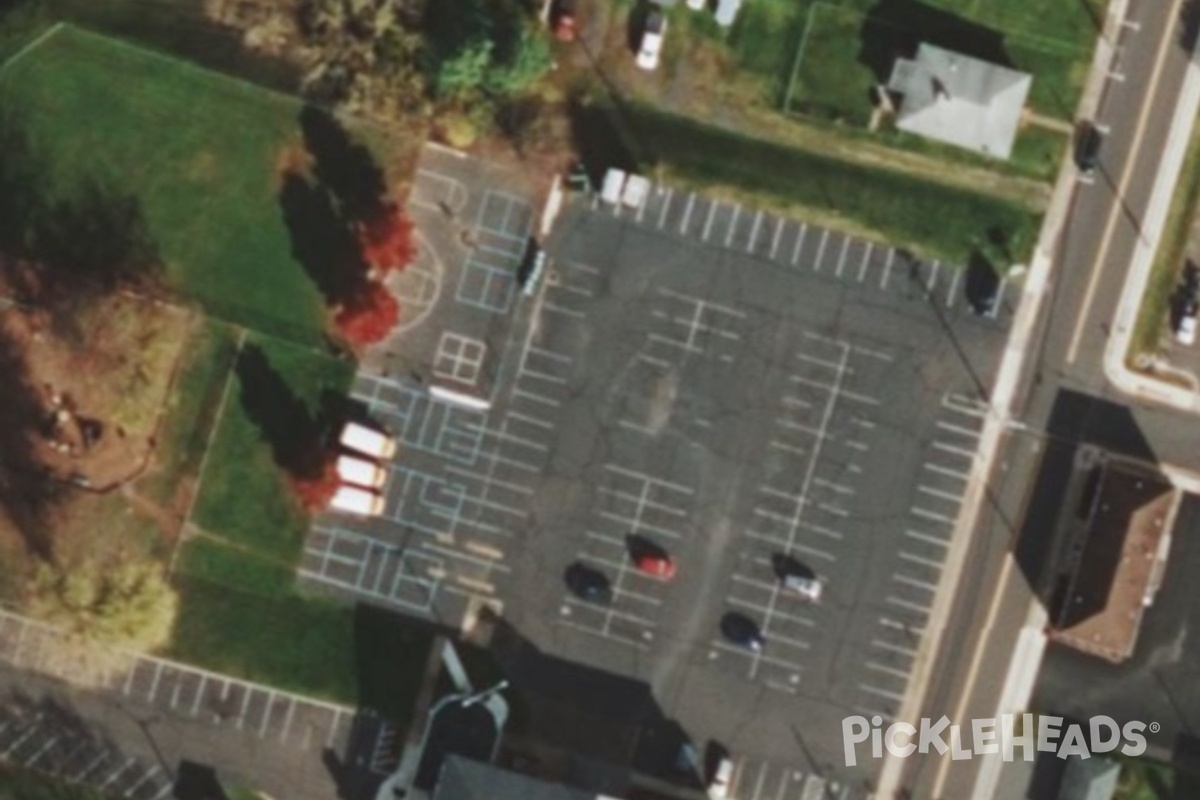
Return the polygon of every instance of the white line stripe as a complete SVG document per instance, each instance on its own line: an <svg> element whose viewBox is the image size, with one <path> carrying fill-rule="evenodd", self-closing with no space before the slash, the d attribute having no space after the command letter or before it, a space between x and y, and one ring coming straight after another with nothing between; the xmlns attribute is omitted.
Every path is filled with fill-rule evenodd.
<svg viewBox="0 0 1200 800"><path fill-rule="evenodd" d="M913 579L907 576L898 574L893 574L893 579L898 583L931 592L936 592L937 586L928 582Z"/></svg>
<svg viewBox="0 0 1200 800"><path fill-rule="evenodd" d="M898 557L903 560L918 564L940 571L944 565L944 562L931 559L913 554L906 551L900 551Z"/></svg>
<svg viewBox="0 0 1200 800"><path fill-rule="evenodd" d="M949 547L949 541L924 533L909 529L905 531L904 535L914 539L945 548Z"/></svg>
<svg viewBox="0 0 1200 800"><path fill-rule="evenodd" d="M860 683L859 688L866 692L894 700L898 702L903 701L903 695L898 694L865 684Z"/></svg>
<svg viewBox="0 0 1200 800"><path fill-rule="evenodd" d="M828 229L823 229L816 256L813 263L813 267L814 271L820 271L821 263L829 234Z"/></svg>
<svg viewBox="0 0 1200 800"><path fill-rule="evenodd" d="M952 517L925 509L921 507L915 506L911 508L911 513L917 516L935 521L953 525L956 520Z"/></svg>
<svg viewBox="0 0 1200 800"><path fill-rule="evenodd" d="M796 265L807 231L807 226L805 223L801 223L796 238L791 261L792 266Z"/></svg>
<svg viewBox="0 0 1200 800"><path fill-rule="evenodd" d="M685 210L680 226L679 234L683 236L686 232L693 208L696 197L695 193L689 193L688 201Z"/></svg>
<svg viewBox="0 0 1200 800"><path fill-rule="evenodd" d="M775 260L785 222L782 218L775 218L776 225L769 257L771 260Z"/></svg>
<svg viewBox="0 0 1200 800"><path fill-rule="evenodd" d="M843 241L843 246L835 270L835 277L840 278L844 268L850 242L850 238L846 237Z"/></svg>
<svg viewBox="0 0 1200 800"><path fill-rule="evenodd" d="M763 216L763 212L760 209L756 214L754 224L753 224L746 251L748 253L752 252L755 243L760 229Z"/></svg>
<svg viewBox="0 0 1200 800"><path fill-rule="evenodd" d="M894 261L895 253L896 252L894 248L889 248L888 255L881 278L880 288L886 290L891 269Z"/></svg>
<svg viewBox="0 0 1200 800"><path fill-rule="evenodd" d="M873 243L868 242L865 248L858 275L857 282L862 283L865 278L868 266L870 256L873 252Z"/></svg>
<svg viewBox="0 0 1200 800"><path fill-rule="evenodd" d="M666 189L666 196L663 205L663 207L658 225L658 229L660 230L664 227L667 215L670 205L672 197L672 190L669 188Z"/></svg>
<svg viewBox="0 0 1200 800"><path fill-rule="evenodd" d="M740 205L734 204L732 217L729 226L725 242L725 246L730 247L732 240L741 211Z"/></svg>

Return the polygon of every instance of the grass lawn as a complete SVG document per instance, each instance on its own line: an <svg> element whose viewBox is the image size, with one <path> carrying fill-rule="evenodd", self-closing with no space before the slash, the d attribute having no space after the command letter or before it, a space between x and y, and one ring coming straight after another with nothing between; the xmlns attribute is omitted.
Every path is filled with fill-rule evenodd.
<svg viewBox="0 0 1200 800"><path fill-rule="evenodd" d="M1030 253L1037 230L1037 218L1019 206L982 195L927 182L892 171L842 162L828 157L757 140L635 105L628 105L618 125L607 108L593 105L583 123L598 131L623 127L630 132L629 153L645 175L660 170L685 183L722 186L785 211L819 211L823 221L915 249L918 253L962 263L992 229L1003 233L1015 264L1020 262Z"/></svg>
<svg viewBox="0 0 1200 800"><path fill-rule="evenodd" d="M785 94L785 108L821 118L861 123L870 117L870 87L887 79L893 59L890 50L905 49L922 40L992 61L1006 55L1014 68L1034 75L1029 105L1040 113L1069 120L1079 97L1098 31L1091 20L1104 11L1102 1L1045 4L1036 0L936 0L919 5L901 0L880 3L875 0L850 0L843 2L764 0L742 15L731 34L735 52L754 53L742 63L747 70L787 75L793 86ZM764 29L779 41L756 52L752 42L764 40ZM748 44L736 46L744 38Z"/></svg>
<svg viewBox="0 0 1200 800"><path fill-rule="evenodd" d="M320 418L324 397L345 395L353 376L353 365L296 345L250 336L243 345L243 353L260 352L266 366L279 380L271 385L272 397L255 396L256 387L248 385L249 375L239 369L232 382L225 409L210 451L193 520L200 529L240 550L290 566L297 564L309 520L290 493L286 477L275 461L272 447L254 416L257 408L267 415L285 413L298 401L311 421Z"/></svg>
<svg viewBox="0 0 1200 800"><path fill-rule="evenodd" d="M68 26L0 72L0 98L27 129L41 162L37 185L50 199L74 196L98 186L110 196L133 198L165 263L170 287L199 302L211 313L252 328L310 343L319 341L322 324L322 300L312 280L293 257L290 236L278 202L280 163L286 148L300 140L300 103L171 59Z"/></svg>
<svg viewBox="0 0 1200 800"><path fill-rule="evenodd" d="M105 795L93 789L65 782L28 770L6 765L0 771L0 800L104 800Z"/></svg>
<svg viewBox="0 0 1200 800"><path fill-rule="evenodd" d="M1180 277L1191 227L1200 208L1200 125L1197 125L1192 135L1156 254L1150 278L1143 296L1137 320L1126 356L1129 366L1133 367L1138 355L1155 355L1160 350L1160 340L1167 333L1171 299Z"/></svg>

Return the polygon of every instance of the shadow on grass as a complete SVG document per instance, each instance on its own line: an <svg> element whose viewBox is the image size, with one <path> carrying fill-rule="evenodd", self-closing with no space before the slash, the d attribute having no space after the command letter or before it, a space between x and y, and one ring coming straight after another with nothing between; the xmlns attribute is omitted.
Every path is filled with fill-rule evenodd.
<svg viewBox="0 0 1200 800"><path fill-rule="evenodd" d="M333 426L333 411L323 402L316 415L310 414L308 407L271 365L262 349L252 344L244 347L238 357L235 368L241 389L241 402L248 418L257 427L271 448L275 463L292 477L312 479L321 475L324 464L323 434ZM332 392L323 397L333 397Z"/></svg>
<svg viewBox="0 0 1200 800"><path fill-rule="evenodd" d="M178 800L229 800L229 796L223 786L214 767L183 759L178 768L172 796Z"/></svg>
<svg viewBox="0 0 1200 800"><path fill-rule="evenodd" d="M897 58L913 58L922 42L991 63L1012 68L1013 64L1005 47L1002 33L954 14L914 0L881 0L868 11L861 28L858 61L870 69L879 83L887 84Z"/></svg>
<svg viewBox="0 0 1200 800"><path fill-rule="evenodd" d="M291 237L293 256L303 267L329 305L341 305L360 293L367 279L367 268L356 240L335 206L331 194L320 185L311 183L299 174L293 173L286 176L279 197L280 206Z"/></svg>
<svg viewBox="0 0 1200 800"><path fill-rule="evenodd" d="M317 183L330 193L343 221L348 225L376 218L387 199L387 187L385 173L366 146L354 140L346 129L329 113L314 106L306 106L301 112L299 120L306 148L314 160L313 175Z"/></svg>

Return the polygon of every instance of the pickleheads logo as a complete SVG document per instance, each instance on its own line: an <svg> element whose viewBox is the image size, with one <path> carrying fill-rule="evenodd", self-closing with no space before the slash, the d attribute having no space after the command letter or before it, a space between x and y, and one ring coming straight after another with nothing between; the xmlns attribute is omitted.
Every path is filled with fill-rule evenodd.
<svg viewBox="0 0 1200 800"><path fill-rule="evenodd" d="M883 729L881 717L850 716L841 721L846 766L856 766L858 758L857 745L870 741L871 757L882 758L884 749L892 756L903 757L935 751L941 756L949 752L954 760L968 759L975 755L1001 755L1005 761L1014 761L1014 751L1020 747L1024 761L1033 761L1036 752L1054 753L1061 759L1076 755L1087 760L1091 755L1111 752L1119 748L1123 755L1133 757L1141 756L1146 750L1144 731L1159 732L1159 723L1129 722L1122 726L1109 716L1094 716L1085 724L1064 724L1063 717L1027 714L1003 715L998 719L973 719L969 726L969 741L965 741L963 729L944 716L937 720L921 719L919 727L905 722L896 722Z"/></svg>

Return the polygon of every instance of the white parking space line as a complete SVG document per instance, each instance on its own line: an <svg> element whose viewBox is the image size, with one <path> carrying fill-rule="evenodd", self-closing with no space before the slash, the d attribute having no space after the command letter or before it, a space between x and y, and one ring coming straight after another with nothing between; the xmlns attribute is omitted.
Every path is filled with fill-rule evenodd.
<svg viewBox="0 0 1200 800"><path fill-rule="evenodd" d="M805 670L802 665L762 652L755 653L744 648L719 640L710 642L710 648L750 658L756 658L759 662L799 672ZM710 652L710 659L715 658L716 654ZM768 639L768 649L770 644Z"/></svg>
<svg viewBox="0 0 1200 800"><path fill-rule="evenodd" d="M818 248L813 264L813 271L820 271L821 265L829 234L828 229L824 229L819 243Z"/></svg>
<svg viewBox="0 0 1200 800"><path fill-rule="evenodd" d="M956 292L963 269L952 269L952 278L946 293L945 304L947 308L952 307L956 296Z"/></svg>
<svg viewBox="0 0 1200 800"><path fill-rule="evenodd" d="M703 242L707 242L710 234L716 209L719 204L716 200L710 200L709 210L703 230L702 239Z"/></svg>
<svg viewBox="0 0 1200 800"><path fill-rule="evenodd" d="M877 648L911 658L915 658L917 651L912 648L908 648L876 639L871 641L871 645Z"/></svg>
<svg viewBox="0 0 1200 800"><path fill-rule="evenodd" d="M949 542L944 539L924 533L909 529L904 532L905 536L944 548L948 548Z"/></svg>
<svg viewBox="0 0 1200 800"><path fill-rule="evenodd" d="M834 555L825 551L819 550L800 543L792 543L790 549L817 558L819 558L833 562L837 560ZM753 530L748 530L744 533L750 538L773 545L782 549L787 547L789 543Z"/></svg>
<svg viewBox="0 0 1200 800"><path fill-rule="evenodd" d="M924 469L942 476L965 482L969 481L970 477L969 473L964 472L941 466L932 462L926 462L921 466Z"/></svg>
<svg viewBox="0 0 1200 800"><path fill-rule="evenodd" d="M646 641L639 640L616 633L609 632L607 633L601 631L576 622L572 620L559 618L556 623L587 634L618 642L643 650L648 650L649 646Z"/></svg>
<svg viewBox="0 0 1200 800"><path fill-rule="evenodd" d="M672 189L666 187L665 192L665 197L657 228L661 231L664 227L670 205L672 198ZM660 192L663 191L660 187Z"/></svg>
<svg viewBox="0 0 1200 800"><path fill-rule="evenodd" d="M1003 304L1008 281L1007 275L1001 279L996 295L998 300L987 313L986 316L991 319L996 319Z"/></svg>
<svg viewBox="0 0 1200 800"><path fill-rule="evenodd" d="M775 260L781 238L782 232L786 223L785 219L779 218L775 218L775 228L769 255L769 259Z"/></svg>
<svg viewBox="0 0 1200 800"><path fill-rule="evenodd" d="M123 794L126 797L132 797L135 792L153 778L159 774L161 767L157 765L153 765L135 784L127 788Z"/></svg>
<svg viewBox="0 0 1200 800"><path fill-rule="evenodd" d="M732 216L729 225L725 242L725 247L730 247L732 240L741 211L740 205L734 204Z"/></svg>
<svg viewBox="0 0 1200 800"><path fill-rule="evenodd" d="M578 320L586 319L586 313L560 305L548 299L544 299L539 308L543 311L559 314Z"/></svg>
<svg viewBox="0 0 1200 800"><path fill-rule="evenodd" d="M936 427L940 429L951 433L965 436L974 439L978 439L982 433L979 429L969 428L951 424L941 420L936 421Z"/></svg>
<svg viewBox="0 0 1200 800"><path fill-rule="evenodd" d="M686 233L693 209L696 197L695 193L689 193L688 199L680 226L679 234L684 235Z"/></svg>
<svg viewBox="0 0 1200 800"><path fill-rule="evenodd" d="M921 565L939 571L943 568L944 562L931 559L913 554L906 551L900 551L897 556L902 560Z"/></svg>
<svg viewBox="0 0 1200 800"><path fill-rule="evenodd" d="M935 286L940 265L940 260L935 260L932 264L931 271L925 286L926 293L931 295L935 287Z"/></svg>
<svg viewBox="0 0 1200 800"><path fill-rule="evenodd" d="M887 257L881 277L880 286L881 289L886 290L889 278L896 252L894 248L889 248Z"/></svg>
<svg viewBox="0 0 1200 800"><path fill-rule="evenodd" d="M917 491L941 499L954 503L960 503L963 498L961 494L957 494L945 491L924 485L918 485Z"/></svg>
<svg viewBox="0 0 1200 800"><path fill-rule="evenodd" d="M609 471L620 474L681 493L691 496L694 494L694 489L683 485L659 479L645 473L639 472L635 470L631 470L611 463L607 463L603 467Z"/></svg>
<svg viewBox="0 0 1200 800"><path fill-rule="evenodd" d="M513 388L512 397L526 399L542 405L546 405L557 408L562 405L559 400L535 393L529 392L519 388Z"/></svg>
<svg viewBox="0 0 1200 800"><path fill-rule="evenodd" d="M835 270L835 277L840 279L844 268L850 242L850 237L845 237L843 240L843 245L837 263Z"/></svg>
<svg viewBox="0 0 1200 800"><path fill-rule="evenodd" d="M868 269L869 258L873 253L874 244L872 242L868 242L864 251L857 278L857 282L861 284L864 280Z"/></svg>
<svg viewBox="0 0 1200 800"><path fill-rule="evenodd" d="M113 771L104 782L100 784L97 788L103 790L113 783L132 766L136 763L136 759L130 756L120 768Z"/></svg>
<svg viewBox="0 0 1200 800"><path fill-rule="evenodd" d="M930 592L936 592L937 588L936 584L911 578L907 576L899 574L893 574L893 580L904 585Z"/></svg>
<svg viewBox="0 0 1200 800"><path fill-rule="evenodd" d="M914 611L921 614L928 615L930 608L901 598L897 598L893 596L889 596L884 600L888 604Z"/></svg>
<svg viewBox="0 0 1200 800"><path fill-rule="evenodd" d="M935 449L945 452L950 453L972 459L976 458L976 452L973 450L947 444L941 441L934 441L931 446Z"/></svg>
<svg viewBox="0 0 1200 800"><path fill-rule="evenodd" d="M859 688L866 692L899 702L903 701L903 695L866 684L860 683Z"/></svg>
<svg viewBox="0 0 1200 800"><path fill-rule="evenodd" d="M775 439L769 441L767 446L787 452L793 455L800 456L807 454L807 450L785 442Z"/></svg>
<svg viewBox="0 0 1200 800"><path fill-rule="evenodd" d="M866 668L875 671L890 675L904 680L908 680L910 676L909 672L874 662L869 661L865 663Z"/></svg>
<svg viewBox="0 0 1200 800"><path fill-rule="evenodd" d="M922 507L914 506L910 511L915 515L927 519L952 525L956 522L955 518L941 513L931 511Z"/></svg>
<svg viewBox="0 0 1200 800"><path fill-rule="evenodd" d="M775 610L771 610L771 620L781 619L811 628L816 627L816 623L811 619ZM769 609L763 605L737 597L732 596L727 598L727 602L732 605L736 605L756 611L765 612Z"/></svg>
<svg viewBox="0 0 1200 800"><path fill-rule="evenodd" d="M791 265L796 266L807 231L807 224L801 223L798 229L791 259Z"/></svg>
<svg viewBox="0 0 1200 800"><path fill-rule="evenodd" d="M751 253L756 243L758 234L760 229L763 217L763 213L760 209L756 214L749 238L746 250L747 253Z"/></svg>

